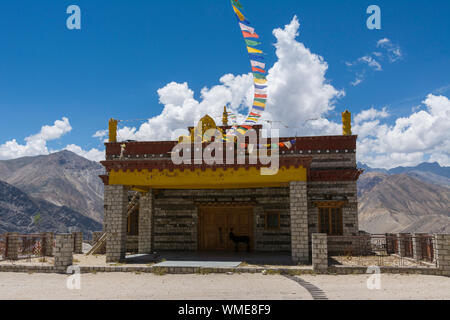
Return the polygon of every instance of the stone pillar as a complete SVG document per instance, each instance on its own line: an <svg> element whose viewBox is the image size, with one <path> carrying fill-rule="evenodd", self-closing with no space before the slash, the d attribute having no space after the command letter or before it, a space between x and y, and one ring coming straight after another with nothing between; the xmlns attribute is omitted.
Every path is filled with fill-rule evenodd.
<svg viewBox="0 0 450 320"><path fill-rule="evenodd" d="M55 240L54 261L54 265L57 271L64 272L66 271L67 267L73 265L74 236L71 234L59 234L55 236Z"/></svg>
<svg viewBox="0 0 450 320"><path fill-rule="evenodd" d="M19 256L19 249L20 241L19 234L17 233L7 233L6 236L7 238L6 259L11 260L18 260Z"/></svg>
<svg viewBox="0 0 450 320"><path fill-rule="evenodd" d="M104 201L105 215L104 219L105 223L105 231L107 235L106 242L106 262L119 262L124 260L126 255L127 223L128 190L125 186L119 185L112 186L105 186L104 195Z"/></svg>
<svg viewBox="0 0 450 320"><path fill-rule="evenodd" d="M42 233L42 255L48 257L53 256L53 248L54 234L50 232L45 232L47 233Z"/></svg>
<svg viewBox="0 0 450 320"><path fill-rule="evenodd" d="M291 245L292 259L294 263L309 263L309 258L308 216L307 203L307 186L306 182L299 182L295 181L290 183L290 209L291 231Z"/></svg>
<svg viewBox="0 0 450 320"><path fill-rule="evenodd" d="M76 254L81 254L84 252L82 252L83 234L82 232L73 232L74 242L74 251L72 251Z"/></svg>
<svg viewBox="0 0 450 320"><path fill-rule="evenodd" d="M147 194L141 195L140 199L139 214L139 223L138 254L150 254L152 251L152 229L153 207L153 193L151 189Z"/></svg>
<svg viewBox="0 0 450 320"><path fill-rule="evenodd" d="M413 255L413 258L417 261L423 260L422 259L422 238L423 238L425 234L417 233L413 234L412 235Z"/></svg>
<svg viewBox="0 0 450 320"><path fill-rule="evenodd" d="M327 238L327 234L312 234L312 260L313 270L317 272L326 272L328 269L328 259Z"/></svg>
<svg viewBox="0 0 450 320"><path fill-rule="evenodd" d="M436 248L435 252L436 254L437 266L440 270L444 276L450 276L450 235L448 234L437 234L436 236L435 234L436 244Z"/></svg>
<svg viewBox="0 0 450 320"><path fill-rule="evenodd" d="M396 253L401 257L404 257L405 255L405 242L403 238L403 234L400 233L395 236L397 236L398 250Z"/></svg>

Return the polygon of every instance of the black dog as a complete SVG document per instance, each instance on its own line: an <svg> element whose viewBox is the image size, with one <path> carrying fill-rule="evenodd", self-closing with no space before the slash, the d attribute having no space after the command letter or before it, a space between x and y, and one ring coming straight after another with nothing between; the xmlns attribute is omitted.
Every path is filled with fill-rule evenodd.
<svg viewBox="0 0 450 320"><path fill-rule="evenodd" d="M251 251L250 250L250 238L247 236L237 236L233 233L233 229L232 228L229 235L231 242L232 240L235 244L235 251L237 252L240 250L238 249L239 243L243 243L247 244L247 252Z"/></svg>

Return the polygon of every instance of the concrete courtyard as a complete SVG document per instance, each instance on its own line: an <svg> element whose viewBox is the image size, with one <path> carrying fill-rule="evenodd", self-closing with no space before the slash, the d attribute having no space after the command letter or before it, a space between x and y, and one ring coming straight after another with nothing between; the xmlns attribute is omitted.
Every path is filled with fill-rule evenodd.
<svg viewBox="0 0 450 320"><path fill-rule="evenodd" d="M280 300L347 299L351 300L408 299L441 299L450 300L450 278L431 276L386 274L381 275L381 290L368 290L367 285L368 275L349 275L345 276L329 275L315 275L293 276L253 274L241 274L177 275L166 275L160 276L152 274L115 273L81 274L81 290L68 290L66 284L68 276L55 274L0 273L0 299L10 300L19 299L32 300L47 299L66 300L89 299L122 299L173 300L211 300L215 299L226 300L269 299Z"/></svg>

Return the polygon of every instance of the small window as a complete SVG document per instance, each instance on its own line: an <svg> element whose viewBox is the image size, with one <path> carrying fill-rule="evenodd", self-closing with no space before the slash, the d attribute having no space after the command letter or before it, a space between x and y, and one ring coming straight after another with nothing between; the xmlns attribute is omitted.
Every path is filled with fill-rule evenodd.
<svg viewBox="0 0 450 320"><path fill-rule="evenodd" d="M330 235L343 235L343 225L342 208L332 207L323 207L319 209L319 232L324 233Z"/></svg>
<svg viewBox="0 0 450 320"><path fill-rule="evenodd" d="M272 212L267 212L266 215L266 229L271 229L271 230L280 228L280 213Z"/></svg>

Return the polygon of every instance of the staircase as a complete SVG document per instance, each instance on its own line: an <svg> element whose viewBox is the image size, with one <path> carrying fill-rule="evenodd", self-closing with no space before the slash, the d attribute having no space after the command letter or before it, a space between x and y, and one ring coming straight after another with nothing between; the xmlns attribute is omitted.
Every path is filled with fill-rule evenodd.
<svg viewBox="0 0 450 320"><path fill-rule="evenodd" d="M103 233L103 234L99 239L93 246L89 252L86 254L89 255L96 254L100 252L104 249L106 245L106 241L107 237L106 233ZM138 209L139 207L139 194L140 193L136 192L131 200L128 205L127 210L127 219L131 214L131 213Z"/></svg>

